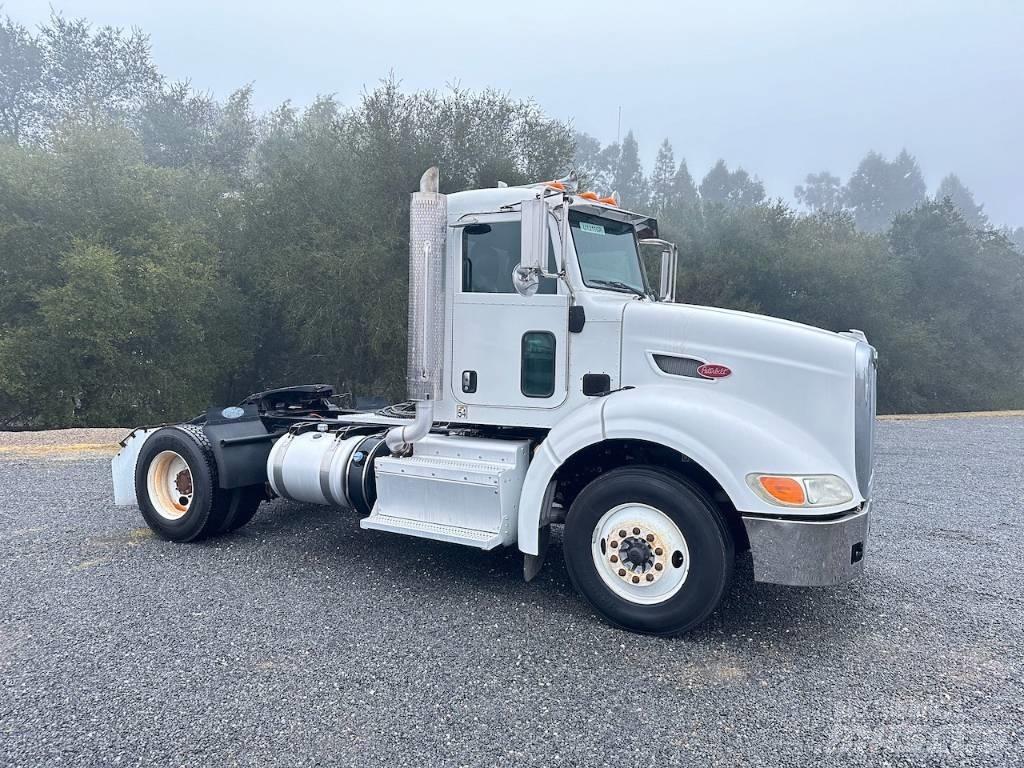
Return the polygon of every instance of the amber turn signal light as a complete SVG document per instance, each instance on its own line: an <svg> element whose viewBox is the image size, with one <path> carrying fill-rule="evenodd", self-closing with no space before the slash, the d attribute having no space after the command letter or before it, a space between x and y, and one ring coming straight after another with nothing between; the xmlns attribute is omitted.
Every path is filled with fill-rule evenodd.
<svg viewBox="0 0 1024 768"><path fill-rule="evenodd" d="M806 501L804 490L800 482L792 477L768 476L761 476L757 479L764 491L774 499L785 504L803 505Z"/></svg>

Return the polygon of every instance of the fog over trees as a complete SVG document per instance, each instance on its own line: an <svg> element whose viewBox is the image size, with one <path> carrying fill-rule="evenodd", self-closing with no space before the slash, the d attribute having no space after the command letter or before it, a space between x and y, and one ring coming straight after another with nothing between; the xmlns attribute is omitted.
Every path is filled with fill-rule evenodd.
<svg viewBox="0 0 1024 768"><path fill-rule="evenodd" d="M258 114L248 85L220 101L188 82L170 82L156 69L143 31L101 28L55 14L43 28L29 30L7 17L0 24L0 426L128 425L189 417L212 403L231 403L252 391L275 385L325 380L357 395L404 396L407 198L425 167L440 165L443 191L559 178L575 166L590 189L618 193L624 206L657 214L663 235L681 246L677 296L683 301L766 313L835 330L861 328L880 351L880 407L888 412L1024 408L1024 231L994 228L954 168L930 191L910 147L890 158L869 150L854 169L813 169L794 191L795 204L768 198L756 171L722 159L709 168L688 167L685 148L661 142L653 166L646 169L633 131L608 146L543 113L532 103L495 91L408 92L390 78L349 106L324 96L302 109L287 103Z"/></svg>

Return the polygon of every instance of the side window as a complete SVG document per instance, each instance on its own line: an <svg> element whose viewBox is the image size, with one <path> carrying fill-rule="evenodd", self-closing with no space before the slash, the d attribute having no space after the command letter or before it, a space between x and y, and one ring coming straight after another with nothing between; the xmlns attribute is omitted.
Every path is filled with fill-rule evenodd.
<svg viewBox="0 0 1024 768"><path fill-rule="evenodd" d="M545 398L553 396L555 385L555 354L556 340L554 334L548 331L529 331L523 334L521 352L521 391L526 397Z"/></svg>
<svg viewBox="0 0 1024 768"><path fill-rule="evenodd" d="M462 245L462 291L477 293L515 293L511 273L520 260L521 250L521 231L519 221L508 221L489 224L478 224L463 228ZM557 294L557 281L553 279L542 279L538 290L540 294ZM553 242L549 238L548 257L548 272L554 272L556 268Z"/></svg>

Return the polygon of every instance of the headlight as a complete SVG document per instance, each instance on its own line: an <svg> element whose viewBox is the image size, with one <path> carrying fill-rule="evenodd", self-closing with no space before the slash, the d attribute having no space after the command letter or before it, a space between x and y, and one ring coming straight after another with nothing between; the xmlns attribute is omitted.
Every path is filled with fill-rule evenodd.
<svg viewBox="0 0 1024 768"><path fill-rule="evenodd" d="M796 507L819 507L843 504L853 501L853 494L848 484L840 477L833 475L813 475L807 476L754 474L746 476L747 484L760 498L774 505Z"/></svg>

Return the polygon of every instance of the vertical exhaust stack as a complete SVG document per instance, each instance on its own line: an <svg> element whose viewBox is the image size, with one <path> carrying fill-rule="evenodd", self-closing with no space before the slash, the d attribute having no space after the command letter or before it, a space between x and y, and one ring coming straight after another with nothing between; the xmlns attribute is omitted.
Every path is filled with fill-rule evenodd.
<svg viewBox="0 0 1024 768"><path fill-rule="evenodd" d="M433 402L443 397L445 299L445 268L447 217L447 197L439 192L439 169L431 166L421 177L419 191L412 194L410 207L407 387L408 398L417 402L417 414L412 424L390 430L386 438L388 447L395 453L407 452L410 444L428 433L432 424Z"/></svg>

